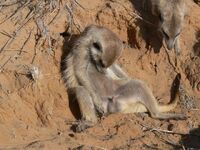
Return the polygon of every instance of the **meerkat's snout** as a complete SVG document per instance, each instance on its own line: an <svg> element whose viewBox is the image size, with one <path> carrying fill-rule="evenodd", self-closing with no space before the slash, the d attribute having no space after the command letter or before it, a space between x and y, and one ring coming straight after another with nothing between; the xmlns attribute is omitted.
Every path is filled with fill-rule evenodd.
<svg viewBox="0 0 200 150"><path fill-rule="evenodd" d="M172 34L168 34L168 33L163 30L165 29L162 29L162 34L164 38L165 43L167 47L167 49L172 50L173 48L176 49L175 42L176 44L177 39L179 38L180 33L181 32L177 30L173 32L170 33Z"/></svg>
<svg viewBox="0 0 200 150"><path fill-rule="evenodd" d="M164 37L165 43L167 47L167 49L172 50L174 47L175 43L175 39L172 38L168 38Z"/></svg>
<svg viewBox="0 0 200 150"><path fill-rule="evenodd" d="M174 40L172 39L168 40L169 41L165 40L166 42L167 48L170 50L172 50L174 46Z"/></svg>
<svg viewBox="0 0 200 150"><path fill-rule="evenodd" d="M107 69L104 65L100 59L100 61L97 65L96 63L96 68L99 72L104 73L106 73L106 69Z"/></svg>
<svg viewBox="0 0 200 150"><path fill-rule="evenodd" d="M160 29L164 39L164 41L166 45L168 50L176 49L175 50L176 54L178 54L179 56L180 53L179 38L182 27L181 21L176 19L176 18L174 15L171 19L170 17L171 21L170 22L166 20L169 20L167 19L163 19L161 23L159 24L161 24Z"/></svg>
<svg viewBox="0 0 200 150"><path fill-rule="evenodd" d="M172 50L174 46L174 42L175 44L174 40L175 41L174 39L169 37L169 36L166 32L162 31L162 32L164 39L166 45L169 50Z"/></svg>

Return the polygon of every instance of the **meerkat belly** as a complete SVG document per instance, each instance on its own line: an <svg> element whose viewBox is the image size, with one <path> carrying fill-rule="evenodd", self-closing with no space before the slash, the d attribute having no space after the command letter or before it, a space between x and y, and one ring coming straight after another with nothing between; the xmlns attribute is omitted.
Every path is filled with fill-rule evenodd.
<svg viewBox="0 0 200 150"><path fill-rule="evenodd" d="M124 109L122 112L123 113L140 113L147 112L147 107L146 109L145 105L142 104L138 102L138 103L131 104L129 105L125 108Z"/></svg>
<svg viewBox="0 0 200 150"><path fill-rule="evenodd" d="M139 100L135 97L129 97L131 98L123 99L119 99L117 100L119 111L123 113L139 113L146 112L148 111L145 105L140 102L140 100Z"/></svg>
<svg viewBox="0 0 200 150"><path fill-rule="evenodd" d="M116 87L114 81L112 80L104 74L96 71L97 72L89 72L89 76L96 91L100 95L103 97L108 97L114 94L114 92L116 89Z"/></svg>

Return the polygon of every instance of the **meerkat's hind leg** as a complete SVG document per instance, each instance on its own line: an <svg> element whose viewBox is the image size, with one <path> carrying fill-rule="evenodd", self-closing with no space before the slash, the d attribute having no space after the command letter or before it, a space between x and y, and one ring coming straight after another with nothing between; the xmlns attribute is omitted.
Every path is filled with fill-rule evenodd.
<svg viewBox="0 0 200 150"><path fill-rule="evenodd" d="M162 120L167 119L180 120L184 120L188 118L184 115L182 114L167 113L163 113L157 112L155 114L151 113L152 118L159 119L164 119Z"/></svg>
<svg viewBox="0 0 200 150"><path fill-rule="evenodd" d="M142 83L138 84L138 86L140 86L139 90L141 93L139 94L143 95L139 98L141 98L140 103L141 103L146 107L150 114L152 118L163 119L186 119L185 115L181 114L165 113L161 112L160 109L161 106L158 103L151 90L144 84L140 84ZM176 106L176 102L175 100L175 104L169 105L165 105L169 108L167 109L170 110Z"/></svg>
<svg viewBox="0 0 200 150"><path fill-rule="evenodd" d="M182 120L186 119L186 116L182 114L166 113L160 112L159 109L159 105L154 97L151 97L151 100L147 101L149 102L144 103L145 106L150 114L152 118L161 119L171 119L180 120L178 119Z"/></svg>
<svg viewBox="0 0 200 150"><path fill-rule="evenodd" d="M150 102L147 102L144 104L149 112L152 118L159 119L171 119L178 120L182 120L186 119L186 116L182 114L168 113L160 112L159 109L159 105L156 100L152 95L151 98L149 101Z"/></svg>
<svg viewBox="0 0 200 150"><path fill-rule="evenodd" d="M77 127L77 132L79 132L83 130L96 124L98 120L96 114L95 106L94 106L91 96L90 96L88 91L82 86L80 86L75 88L76 98L78 102L80 110L81 115L82 117L80 123Z"/></svg>

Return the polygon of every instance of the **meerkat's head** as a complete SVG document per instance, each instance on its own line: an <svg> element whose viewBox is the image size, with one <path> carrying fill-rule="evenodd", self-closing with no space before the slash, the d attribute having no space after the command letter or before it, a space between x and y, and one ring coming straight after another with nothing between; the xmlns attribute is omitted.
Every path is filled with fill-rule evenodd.
<svg viewBox="0 0 200 150"><path fill-rule="evenodd" d="M91 58L95 65L98 71L103 72L105 71L105 69L112 65L115 61L121 54L123 47L122 41L118 38L116 34L115 34L107 28L94 25L90 25L92 26L87 27L84 32L89 37L89 44L88 46Z"/></svg>
<svg viewBox="0 0 200 150"><path fill-rule="evenodd" d="M186 0L161 0L159 10L160 28L160 29L162 33L166 44L168 49L170 50L174 47L176 39L178 38L181 32L183 26L184 20L186 13Z"/></svg>

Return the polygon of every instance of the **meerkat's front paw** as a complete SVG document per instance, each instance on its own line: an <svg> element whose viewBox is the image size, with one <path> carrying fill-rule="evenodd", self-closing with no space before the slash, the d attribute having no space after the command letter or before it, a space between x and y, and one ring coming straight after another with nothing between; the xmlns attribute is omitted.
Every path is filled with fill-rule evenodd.
<svg viewBox="0 0 200 150"><path fill-rule="evenodd" d="M103 109L103 104L101 103L97 103L99 104L94 104L96 109L98 113L99 114L103 116L105 112L104 107Z"/></svg>
<svg viewBox="0 0 200 150"><path fill-rule="evenodd" d="M93 122L88 121L84 120L80 120L78 123L78 124L75 125L75 132L79 132L77 133L82 132L87 129L95 125Z"/></svg>
<svg viewBox="0 0 200 150"><path fill-rule="evenodd" d="M93 102L95 107L97 111L100 115L103 115L105 112L101 98L95 95L93 95Z"/></svg>

